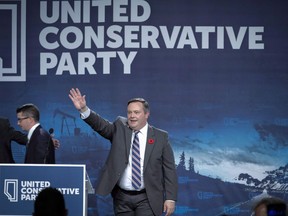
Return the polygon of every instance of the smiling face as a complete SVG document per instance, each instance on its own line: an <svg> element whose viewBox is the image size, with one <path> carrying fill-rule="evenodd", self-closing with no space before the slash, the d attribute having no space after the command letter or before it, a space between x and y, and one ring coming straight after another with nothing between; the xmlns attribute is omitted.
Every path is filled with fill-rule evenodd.
<svg viewBox="0 0 288 216"><path fill-rule="evenodd" d="M147 122L149 116L149 112L147 112L145 113L143 104L140 102L131 102L127 107L127 112L128 124L131 129L135 130L139 130L145 126Z"/></svg>

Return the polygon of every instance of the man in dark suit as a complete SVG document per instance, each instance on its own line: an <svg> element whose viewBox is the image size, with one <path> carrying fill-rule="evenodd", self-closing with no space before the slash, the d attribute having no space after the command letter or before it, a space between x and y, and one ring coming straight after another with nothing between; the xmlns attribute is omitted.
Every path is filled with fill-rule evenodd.
<svg viewBox="0 0 288 216"><path fill-rule="evenodd" d="M116 215L125 215L148 216L161 215L164 211L166 216L171 215L175 209L175 204L177 197L178 185L173 152L169 142L167 132L156 128L147 123L150 112L148 103L143 98L136 98L129 101L127 105L127 118L119 117L112 123L106 120L87 107L85 97L77 88L70 90L69 96L75 107L81 114L81 118L102 136L110 141L112 145L99 182L96 189L96 193L103 195L112 194L114 205L114 211ZM140 157L140 166L138 171L140 179L139 187L135 186L134 166L133 163L138 156ZM139 155L132 157L133 141L136 136L140 147Z"/></svg>
<svg viewBox="0 0 288 216"><path fill-rule="evenodd" d="M55 164L55 152L52 138L48 132L42 128L39 122L40 117L40 113L38 109L35 105L31 104L26 104L16 109L18 124L23 130L28 132L28 141L26 151L25 159L24 163L50 164Z"/></svg>
<svg viewBox="0 0 288 216"><path fill-rule="evenodd" d="M8 119L4 117L0 117L0 163L15 163L15 162L13 158L11 146L11 142L14 141L20 144L25 145L26 145L27 141L27 135L18 131L17 131L11 126L9 121Z"/></svg>

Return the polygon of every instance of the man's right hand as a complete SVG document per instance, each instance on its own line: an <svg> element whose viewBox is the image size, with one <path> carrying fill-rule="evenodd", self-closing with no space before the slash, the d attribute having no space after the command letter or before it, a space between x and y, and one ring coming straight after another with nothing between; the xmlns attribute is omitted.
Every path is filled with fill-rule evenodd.
<svg viewBox="0 0 288 216"><path fill-rule="evenodd" d="M70 92L69 96L73 103L76 109L81 112L84 112L88 109L86 105L86 95L82 95L79 89L77 88L72 88L70 91Z"/></svg>

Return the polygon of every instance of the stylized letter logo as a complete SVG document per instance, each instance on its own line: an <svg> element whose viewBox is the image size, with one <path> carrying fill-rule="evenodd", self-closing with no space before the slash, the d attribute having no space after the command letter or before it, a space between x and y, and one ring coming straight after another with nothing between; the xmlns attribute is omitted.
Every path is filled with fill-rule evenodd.
<svg viewBox="0 0 288 216"><path fill-rule="evenodd" d="M11 202L18 202L18 180L16 179L5 179L4 186L4 193L10 201Z"/></svg>
<svg viewBox="0 0 288 216"><path fill-rule="evenodd" d="M9 3L0 1L0 26L1 30L0 41L1 50L0 55L0 81L26 81L26 0L19 1L9 1Z"/></svg>

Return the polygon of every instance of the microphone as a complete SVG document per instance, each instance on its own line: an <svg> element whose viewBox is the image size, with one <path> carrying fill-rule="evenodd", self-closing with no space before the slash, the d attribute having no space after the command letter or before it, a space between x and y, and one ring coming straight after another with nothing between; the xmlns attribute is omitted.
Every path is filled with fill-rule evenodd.
<svg viewBox="0 0 288 216"><path fill-rule="evenodd" d="M47 147L44 158L44 161L43 161L45 165L47 161L46 162L49 152L49 150L50 146L49 148L50 140L48 140ZM51 140L54 136L54 130L55 129L51 128L49 129L49 133L51 137Z"/></svg>
<svg viewBox="0 0 288 216"><path fill-rule="evenodd" d="M54 129L52 128L49 129L49 135L50 133L51 137L54 137Z"/></svg>
<svg viewBox="0 0 288 216"><path fill-rule="evenodd" d="M59 140L58 140L54 138L55 136L54 132L54 128L50 128L49 131L49 133L52 139L54 147L54 149L58 149L60 146L60 144Z"/></svg>

